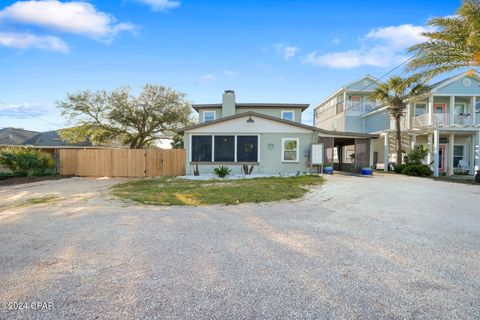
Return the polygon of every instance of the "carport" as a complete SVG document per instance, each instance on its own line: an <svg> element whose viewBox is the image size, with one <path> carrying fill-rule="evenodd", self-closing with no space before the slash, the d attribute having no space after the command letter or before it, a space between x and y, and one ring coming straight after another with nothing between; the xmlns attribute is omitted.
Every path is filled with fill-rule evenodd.
<svg viewBox="0 0 480 320"><path fill-rule="evenodd" d="M372 139L379 139L379 135L354 133L342 132L343 133L334 134L327 136L320 134L319 137L319 143L323 143L325 152L324 158L326 163L331 163L336 171L358 172L363 167L373 167L373 156Z"/></svg>

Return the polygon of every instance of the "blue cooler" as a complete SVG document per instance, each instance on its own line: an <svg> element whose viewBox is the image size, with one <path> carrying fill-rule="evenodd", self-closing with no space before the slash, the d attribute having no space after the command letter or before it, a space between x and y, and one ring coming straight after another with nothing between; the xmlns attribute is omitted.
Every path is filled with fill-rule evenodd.
<svg viewBox="0 0 480 320"><path fill-rule="evenodd" d="M370 168L366 167L368 168L361 168L361 174L364 175L373 175L373 170L374 169Z"/></svg>

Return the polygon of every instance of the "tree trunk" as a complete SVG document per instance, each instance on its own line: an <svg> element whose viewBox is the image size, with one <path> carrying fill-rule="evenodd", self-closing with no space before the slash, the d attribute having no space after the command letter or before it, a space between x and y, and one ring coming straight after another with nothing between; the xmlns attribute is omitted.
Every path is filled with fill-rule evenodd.
<svg viewBox="0 0 480 320"><path fill-rule="evenodd" d="M401 132L401 128L400 117L396 117L395 119L396 139L397 144L396 145L396 151L397 165L401 165L403 163L402 154L402 149Z"/></svg>

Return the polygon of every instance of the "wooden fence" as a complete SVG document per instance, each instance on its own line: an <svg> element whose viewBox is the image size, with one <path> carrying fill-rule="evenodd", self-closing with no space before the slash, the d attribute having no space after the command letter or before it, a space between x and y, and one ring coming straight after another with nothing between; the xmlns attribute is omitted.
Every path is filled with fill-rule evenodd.
<svg viewBox="0 0 480 320"><path fill-rule="evenodd" d="M59 149L59 170L61 175L73 175L78 176L101 177L105 176L114 177L142 177L165 176L174 176L185 175L185 150L181 149L173 149L169 150L159 149Z"/></svg>

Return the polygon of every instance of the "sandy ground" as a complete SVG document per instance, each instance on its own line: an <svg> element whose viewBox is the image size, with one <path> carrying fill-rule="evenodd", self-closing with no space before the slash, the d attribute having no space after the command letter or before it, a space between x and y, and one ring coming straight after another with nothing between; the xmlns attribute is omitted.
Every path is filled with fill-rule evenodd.
<svg viewBox="0 0 480 320"><path fill-rule="evenodd" d="M33 196L56 195L56 202L0 210L0 319L272 319L285 318L308 319L480 319L480 187L392 175L380 175L369 178L336 175L328 178L328 183L314 190L301 200L289 202L201 207L153 207L130 204L115 200L109 195L108 188L121 180L76 178L11 187L0 187L0 205L13 204ZM23 310L4 310L15 302L22 302ZM47 310L33 310L32 302L44 302Z"/></svg>

